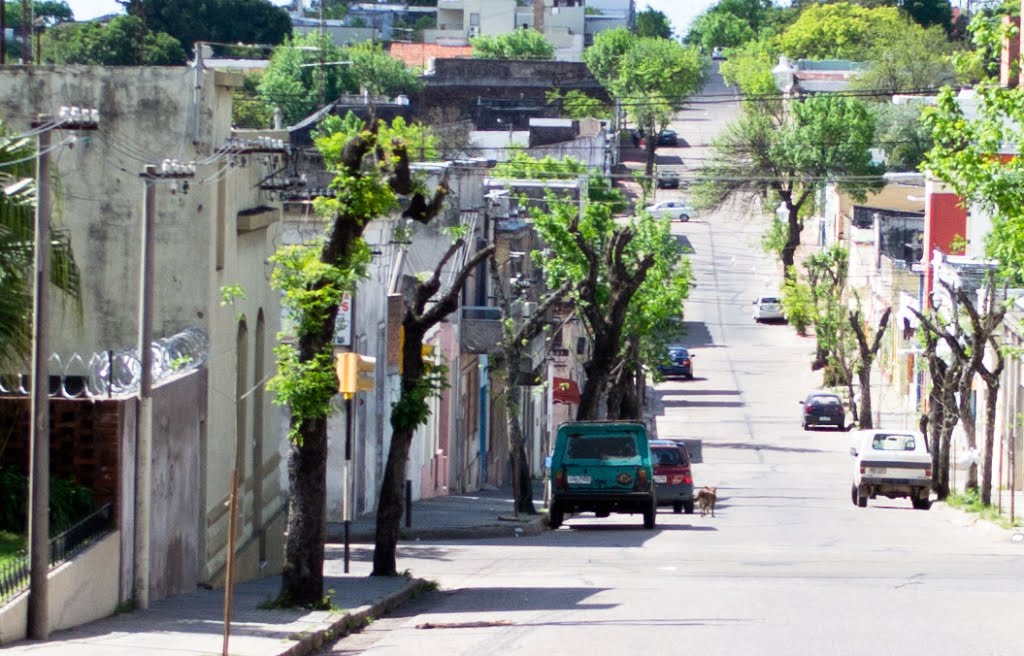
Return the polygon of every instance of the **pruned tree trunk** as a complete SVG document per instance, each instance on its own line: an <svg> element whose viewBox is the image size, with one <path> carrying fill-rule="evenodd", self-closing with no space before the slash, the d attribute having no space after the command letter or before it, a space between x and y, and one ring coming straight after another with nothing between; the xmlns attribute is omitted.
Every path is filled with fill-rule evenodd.
<svg viewBox="0 0 1024 656"><path fill-rule="evenodd" d="M850 311L848 318L857 341L859 361L857 371L860 386L861 400L857 417L859 421L858 426L862 429L873 429L872 411L871 378L871 372L874 361L878 352L890 318L891 308L887 308L880 319L873 340L869 343L862 324L859 311Z"/></svg>
<svg viewBox="0 0 1024 656"><path fill-rule="evenodd" d="M536 515L537 511L533 503L532 480L521 422L521 386L518 379L518 369L523 353L523 346L537 337L543 330L543 319L552 305L563 300L572 288L572 282L566 282L557 289L548 291L534 313L520 326L515 325L511 309L511 300L505 288L505 282L501 277L495 257L490 257L489 264L491 286L503 319L502 344L507 381L506 388L505 418L512 464L512 474L514 505L516 514Z"/></svg>
<svg viewBox="0 0 1024 656"><path fill-rule="evenodd" d="M458 308L458 299L468 277L485 259L493 254L494 246L490 245L478 251L463 264L450 287L440 297L436 297L441 288L441 275L446 265L465 244L461 239L454 243L438 264L430 278L416 284L411 301L408 301L402 323L404 330L400 395L391 412L392 436L379 499L372 576L397 576L397 546L403 509L403 494L409 450L416 428L429 418L429 398L441 390L435 372L428 371L423 358L423 340L426 332Z"/></svg>
<svg viewBox="0 0 1024 656"><path fill-rule="evenodd" d="M999 387L998 376L994 385L987 388L986 401L986 414L985 433L980 490L980 500L985 505L991 505L994 450L995 424Z"/></svg>
<svg viewBox="0 0 1024 656"><path fill-rule="evenodd" d="M323 546L325 537L327 436L325 420L305 421L301 426L302 444L291 443L287 467L290 485L288 491L287 537L279 603L287 606L319 606L323 601Z"/></svg>
<svg viewBox="0 0 1024 656"><path fill-rule="evenodd" d="M958 414L964 430L965 440L968 448L973 450L977 448L976 433L976 420L972 407L972 394L974 370L966 366L958 386L959 399ZM969 464L967 477L964 484L964 489L978 491L978 465L973 461Z"/></svg>

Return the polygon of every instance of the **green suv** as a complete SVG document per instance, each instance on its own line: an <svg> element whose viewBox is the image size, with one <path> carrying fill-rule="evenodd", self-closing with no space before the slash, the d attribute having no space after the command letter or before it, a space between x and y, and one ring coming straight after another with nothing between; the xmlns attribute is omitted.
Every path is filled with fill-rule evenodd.
<svg viewBox="0 0 1024 656"><path fill-rule="evenodd" d="M566 514L594 512L597 517L606 517L611 513L642 513L645 528L653 529L655 525L657 502L652 465L652 458L645 425L638 422L596 421L592 422L568 422L559 426L551 459L551 500L549 506L549 526L554 529L560 526Z"/></svg>

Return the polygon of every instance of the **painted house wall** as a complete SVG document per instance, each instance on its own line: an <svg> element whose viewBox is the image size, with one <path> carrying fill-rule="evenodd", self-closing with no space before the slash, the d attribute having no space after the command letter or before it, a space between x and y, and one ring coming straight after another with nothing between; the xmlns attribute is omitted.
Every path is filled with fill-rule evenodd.
<svg viewBox="0 0 1024 656"><path fill-rule="evenodd" d="M960 205L962 199L938 181L928 180L926 184L924 253L926 258L930 259L934 250L938 249L947 254L959 254L959 251L952 251L951 244L955 238L965 238L967 227L967 210ZM930 265L924 268L925 279L924 288L925 300L933 290L933 275Z"/></svg>
<svg viewBox="0 0 1024 656"><path fill-rule="evenodd" d="M277 296L267 286L267 259L274 249L276 201L257 184L273 164L269 156L223 154L231 129L231 91L242 83L239 75L204 70L196 105L194 72L186 67L8 66L0 70L0 111L16 129L27 129L29 118L67 104L99 109L101 130L79 134L74 148L60 147L53 160L64 190L62 222L69 230L83 279L81 322L72 312L55 312L51 338L55 351L90 355L95 351L136 347L137 335L139 261L143 187L139 175L145 165L171 158L200 163L186 194L182 186L159 182L156 190L154 335L163 338L193 324L206 331L212 356L208 362L207 418L200 467L204 517L198 520L204 540L199 556L202 578L214 578L225 558L227 517L223 509L238 445L244 442L245 538L253 534L254 478L264 486L262 517L270 518L283 507L274 457L279 434L269 428L274 411L267 394L245 397L248 411L239 415L235 401L254 385L255 329L261 311L265 318L263 352L267 373L272 369L270 349L279 324ZM266 206L269 224L260 227L242 226L240 212ZM241 285L247 297L222 307L220 289L226 285ZM258 435L267 459L254 467L249 449L252 435ZM245 317L249 338L244 354L238 351L239 316ZM250 363L246 380L236 378L238 362ZM263 431L254 430L253 416L263 416ZM71 135L60 130L53 135L55 143ZM252 411L258 397L262 413Z"/></svg>

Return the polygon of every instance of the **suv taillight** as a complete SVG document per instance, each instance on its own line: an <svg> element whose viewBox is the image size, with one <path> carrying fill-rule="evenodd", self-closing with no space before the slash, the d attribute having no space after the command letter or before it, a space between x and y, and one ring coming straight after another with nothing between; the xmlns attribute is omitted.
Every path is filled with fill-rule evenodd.
<svg viewBox="0 0 1024 656"><path fill-rule="evenodd" d="M638 487L642 488L647 486L647 469L644 467L637 467L637 474L636 478Z"/></svg>
<svg viewBox="0 0 1024 656"><path fill-rule="evenodd" d="M692 475L688 473L684 475L683 479L683 483L685 484L692 485Z"/></svg>
<svg viewBox="0 0 1024 656"><path fill-rule="evenodd" d="M556 489L562 490L566 489L566 481L565 472L562 470L557 470L554 475L554 485Z"/></svg>

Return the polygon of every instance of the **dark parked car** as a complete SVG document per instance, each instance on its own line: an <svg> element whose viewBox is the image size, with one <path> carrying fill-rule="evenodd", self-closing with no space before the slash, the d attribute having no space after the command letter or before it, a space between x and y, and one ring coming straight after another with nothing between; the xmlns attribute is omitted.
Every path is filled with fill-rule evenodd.
<svg viewBox="0 0 1024 656"><path fill-rule="evenodd" d="M671 440L650 440L654 476L658 505L672 505L674 513L681 513L684 509L687 514L692 514L694 510L693 482L690 458L684 445Z"/></svg>
<svg viewBox="0 0 1024 656"><path fill-rule="evenodd" d="M673 147L678 145L678 137L676 132L670 129L666 129L659 133L657 145L662 146L671 146Z"/></svg>
<svg viewBox="0 0 1024 656"><path fill-rule="evenodd" d="M693 379L692 355L687 348L679 346L671 346L668 352L668 363L657 365L657 369L664 378L681 377L688 379Z"/></svg>
<svg viewBox="0 0 1024 656"><path fill-rule="evenodd" d="M663 189L678 189L680 185L680 176L676 171L668 170L659 170L656 177L656 183L658 188Z"/></svg>
<svg viewBox="0 0 1024 656"><path fill-rule="evenodd" d="M800 402L802 407L801 418L803 430L808 430L812 427L827 426L845 430L845 413L842 398L830 392L815 391L808 394L806 398Z"/></svg>

